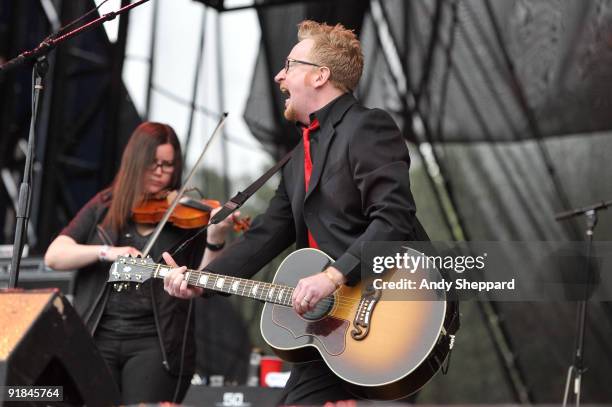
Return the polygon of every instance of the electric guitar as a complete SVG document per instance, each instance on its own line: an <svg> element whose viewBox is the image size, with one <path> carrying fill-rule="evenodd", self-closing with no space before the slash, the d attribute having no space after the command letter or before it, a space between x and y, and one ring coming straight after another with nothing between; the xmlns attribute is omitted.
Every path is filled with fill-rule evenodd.
<svg viewBox="0 0 612 407"><path fill-rule="evenodd" d="M382 282L401 284L407 274L399 270L393 270L379 276L379 282L363 281L354 287L342 286L331 295L320 300L313 310L301 316L294 311L291 300L294 287L300 279L322 271L334 261L319 249L299 249L286 257L278 269L272 283L264 282L187 269L185 277L189 285L256 299L265 302L260 323L262 336L280 357L290 362L302 362L322 358L336 375L346 382L349 389L358 397L389 400L407 396L419 390L442 366L454 342L454 336L447 333L444 325L447 311L446 291L442 290L428 290L428 297L411 300L388 289L381 289ZM166 265L156 264L149 258L119 257L110 270L109 283L128 282L141 283L151 278L164 278L172 269ZM441 280L441 276L437 270L411 272L411 279L426 278L430 281Z"/></svg>

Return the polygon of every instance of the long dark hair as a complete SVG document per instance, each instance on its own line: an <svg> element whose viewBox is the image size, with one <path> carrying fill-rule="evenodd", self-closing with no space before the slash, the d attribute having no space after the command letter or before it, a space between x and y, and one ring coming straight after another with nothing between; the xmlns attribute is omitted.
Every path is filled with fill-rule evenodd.
<svg viewBox="0 0 612 407"><path fill-rule="evenodd" d="M178 189L181 183L183 166L180 144L175 132L169 125L155 122L144 122L134 130L123 153L120 168L111 186L112 194L112 201L102 225L112 228L117 234L123 229L131 215L132 209L141 203L145 197L144 190L144 177L147 166L154 162L157 146L170 143L174 150L174 171L169 185L169 189Z"/></svg>

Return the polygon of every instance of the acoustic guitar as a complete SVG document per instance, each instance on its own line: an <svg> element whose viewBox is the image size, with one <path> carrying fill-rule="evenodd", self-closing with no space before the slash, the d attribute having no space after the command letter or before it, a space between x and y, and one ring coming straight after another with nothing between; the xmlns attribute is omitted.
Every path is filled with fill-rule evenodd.
<svg viewBox="0 0 612 407"><path fill-rule="evenodd" d="M372 279L353 286L342 286L330 296L319 301L314 310L301 316L293 310L291 300L293 289L299 280L322 271L334 261L329 256L316 249L307 248L295 251L285 258L270 283L187 269L185 276L188 284L212 290L255 299L265 302L260 323L262 336L281 358L290 362L301 362L322 358L333 372L345 382L352 393L361 398L388 400L402 398L415 392L431 379L443 364L454 342L454 335L450 335L445 328L447 305L445 290L430 290L427 298L411 299L394 295L393 290L377 289L382 281L399 283L407 273L395 269L378 276L381 280L374 285ZM164 278L172 269L166 265L156 264L149 258L119 257L110 270L109 283L143 282L151 278ZM419 278L419 272L430 281L441 280L439 272L428 269L412 274L412 278Z"/></svg>

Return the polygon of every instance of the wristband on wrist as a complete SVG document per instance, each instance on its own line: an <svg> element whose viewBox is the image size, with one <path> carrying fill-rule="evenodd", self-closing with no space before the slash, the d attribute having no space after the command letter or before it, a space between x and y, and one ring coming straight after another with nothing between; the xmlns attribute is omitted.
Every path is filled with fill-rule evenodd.
<svg viewBox="0 0 612 407"><path fill-rule="evenodd" d="M342 284L336 281L330 274L330 270L328 269L326 269L323 273L328 277L335 286L336 291L338 289L339 289Z"/></svg>
<svg viewBox="0 0 612 407"><path fill-rule="evenodd" d="M103 245L100 249L98 253L98 257L99 261L104 262L108 260L108 255L110 248L110 246L108 245Z"/></svg>
<svg viewBox="0 0 612 407"><path fill-rule="evenodd" d="M225 242L224 242L217 244L206 242L206 248L212 251L219 251L223 249L225 245Z"/></svg>

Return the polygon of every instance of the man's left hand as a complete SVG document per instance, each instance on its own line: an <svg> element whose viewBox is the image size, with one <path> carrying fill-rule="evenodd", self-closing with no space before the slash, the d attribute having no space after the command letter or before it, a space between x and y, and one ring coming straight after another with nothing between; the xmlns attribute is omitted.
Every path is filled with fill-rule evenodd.
<svg viewBox="0 0 612 407"><path fill-rule="evenodd" d="M344 275L336 268L331 266L324 271L300 280L293 292L292 299L293 307L297 313L301 315L314 309L317 303L322 299L333 293L337 289L337 285L344 284L345 280Z"/></svg>
<svg viewBox="0 0 612 407"><path fill-rule="evenodd" d="M236 221L240 215L240 211L236 211L228 216L218 224L210 224L207 231L207 242L212 244L216 244L225 243L227 234L232 229ZM216 213L220 211L224 207L217 207L211 211L210 216L210 220L214 217Z"/></svg>

